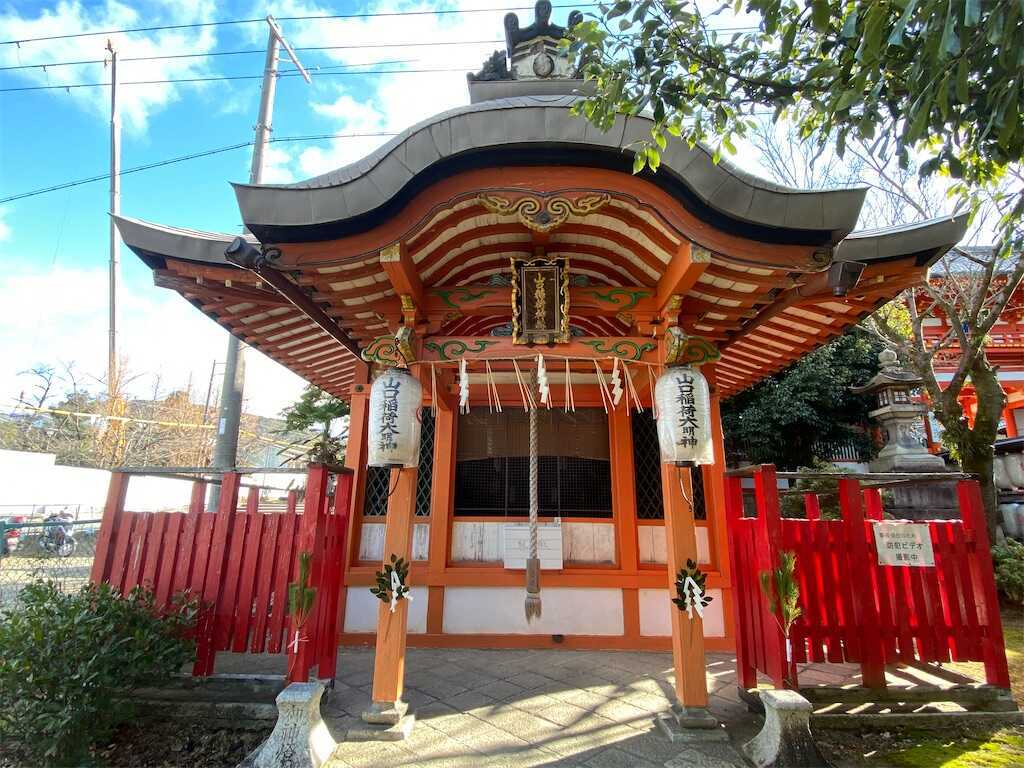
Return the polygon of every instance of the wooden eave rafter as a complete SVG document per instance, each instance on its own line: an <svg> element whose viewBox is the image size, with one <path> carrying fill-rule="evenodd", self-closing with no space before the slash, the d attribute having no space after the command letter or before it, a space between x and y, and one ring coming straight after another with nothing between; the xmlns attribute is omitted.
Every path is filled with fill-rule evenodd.
<svg viewBox="0 0 1024 768"><path fill-rule="evenodd" d="M494 188L495 171L472 171L445 178L412 197L400 214L363 233L330 242L278 245L283 255L259 274L170 260L157 279L189 297L228 328L300 374L335 393L352 382L361 363L337 352L338 333L354 352L405 324L415 324L420 337L470 338L487 335L509 321L511 300L509 288L487 282L492 276L507 276L510 258L532 254L535 248L569 258L571 274L591 281L570 287L570 322L596 338L647 337L674 322L717 343L724 354L718 366L722 394L730 394L782 369L872 310L896 290L920 278L916 271L890 261L865 270L861 283L845 299L805 288L824 284L823 265L813 246L756 243L701 222L658 188L641 179L607 171L573 168L514 168L515 187ZM476 199L482 191L504 196L578 194L585 189L609 195L611 201L592 213L569 216L559 227L541 232L499 206L494 214ZM266 314L284 307L295 310L283 315Z"/></svg>

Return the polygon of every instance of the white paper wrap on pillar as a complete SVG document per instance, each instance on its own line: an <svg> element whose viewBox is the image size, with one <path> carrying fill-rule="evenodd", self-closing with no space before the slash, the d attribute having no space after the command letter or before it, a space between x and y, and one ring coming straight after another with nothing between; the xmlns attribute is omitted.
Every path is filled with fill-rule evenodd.
<svg viewBox="0 0 1024 768"><path fill-rule="evenodd" d="M419 460L422 394L420 382L408 372L398 369L388 369L375 380L371 388L368 425L368 466L417 467Z"/></svg>
<svg viewBox="0 0 1024 768"><path fill-rule="evenodd" d="M668 368L658 379L655 388L655 398L661 459L663 463L678 465L692 464L700 465L713 463L713 447L710 423L710 395L706 378L697 370L687 366Z"/></svg>

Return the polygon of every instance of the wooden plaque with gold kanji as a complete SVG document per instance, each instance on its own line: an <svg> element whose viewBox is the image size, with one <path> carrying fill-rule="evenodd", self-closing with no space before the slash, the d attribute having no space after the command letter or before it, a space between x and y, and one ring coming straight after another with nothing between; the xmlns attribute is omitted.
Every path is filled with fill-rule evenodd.
<svg viewBox="0 0 1024 768"><path fill-rule="evenodd" d="M512 334L514 343L535 344L564 343L570 340L569 321L568 259L542 259L512 260Z"/></svg>

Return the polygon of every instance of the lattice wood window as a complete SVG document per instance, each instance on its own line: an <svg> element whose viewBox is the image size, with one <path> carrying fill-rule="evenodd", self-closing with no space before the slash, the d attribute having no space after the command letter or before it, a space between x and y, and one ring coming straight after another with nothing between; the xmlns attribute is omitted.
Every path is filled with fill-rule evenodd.
<svg viewBox="0 0 1024 768"><path fill-rule="evenodd" d="M435 426L434 418L431 411L424 409L422 417L421 441L417 483L415 516L419 517L430 516ZM386 515L390 480L390 470L383 467L368 467L366 475L363 513L364 517L377 517L382 518Z"/></svg>
<svg viewBox="0 0 1024 768"><path fill-rule="evenodd" d="M638 520L664 520L664 514L661 479L660 456L657 433L657 424L650 412L645 410L642 414L633 411L631 417L634 463L634 473L637 515ZM706 519L706 511L703 468L695 468L691 473L693 488L694 518L698 520Z"/></svg>

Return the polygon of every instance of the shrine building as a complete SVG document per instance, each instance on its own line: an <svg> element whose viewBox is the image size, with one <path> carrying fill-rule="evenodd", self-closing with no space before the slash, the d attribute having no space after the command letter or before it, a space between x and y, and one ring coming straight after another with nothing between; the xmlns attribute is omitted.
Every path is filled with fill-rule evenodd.
<svg viewBox="0 0 1024 768"><path fill-rule="evenodd" d="M352 406L345 464L355 472L343 601L343 644L378 643L374 701L399 700L404 646L531 648L667 649L703 679L703 651L732 648L735 622L724 504L724 454L718 404L829 341L926 276L930 265L962 238L966 216L854 233L866 188L801 190L766 181L671 136L657 172L631 173L636 142L651 136L648 116L620 117L606 133L570 112L587 88L557 47L565 29L550 21L550 3L539 2L535 22L523 28L514 13L505 18L507 46L468 79L469 103L413 125L358 162L297 184L233 185L248 241L224 255L235 236L118 217L124 242L152 269L156 285L176 291L237 338ZM709 382L712 461L688 472L660 461L652 385L668 366L692 364ZM368 467L370 391L375 378L391 368L407 369L423 389L417 468ZM535 420L541 617L524 617L524 542L528 540L531 411ZM686 636L668 591L688 558L707 575L702 637ZM393 555L411 558L411 597L395 613L370 593L376 571Z"/></svg>

